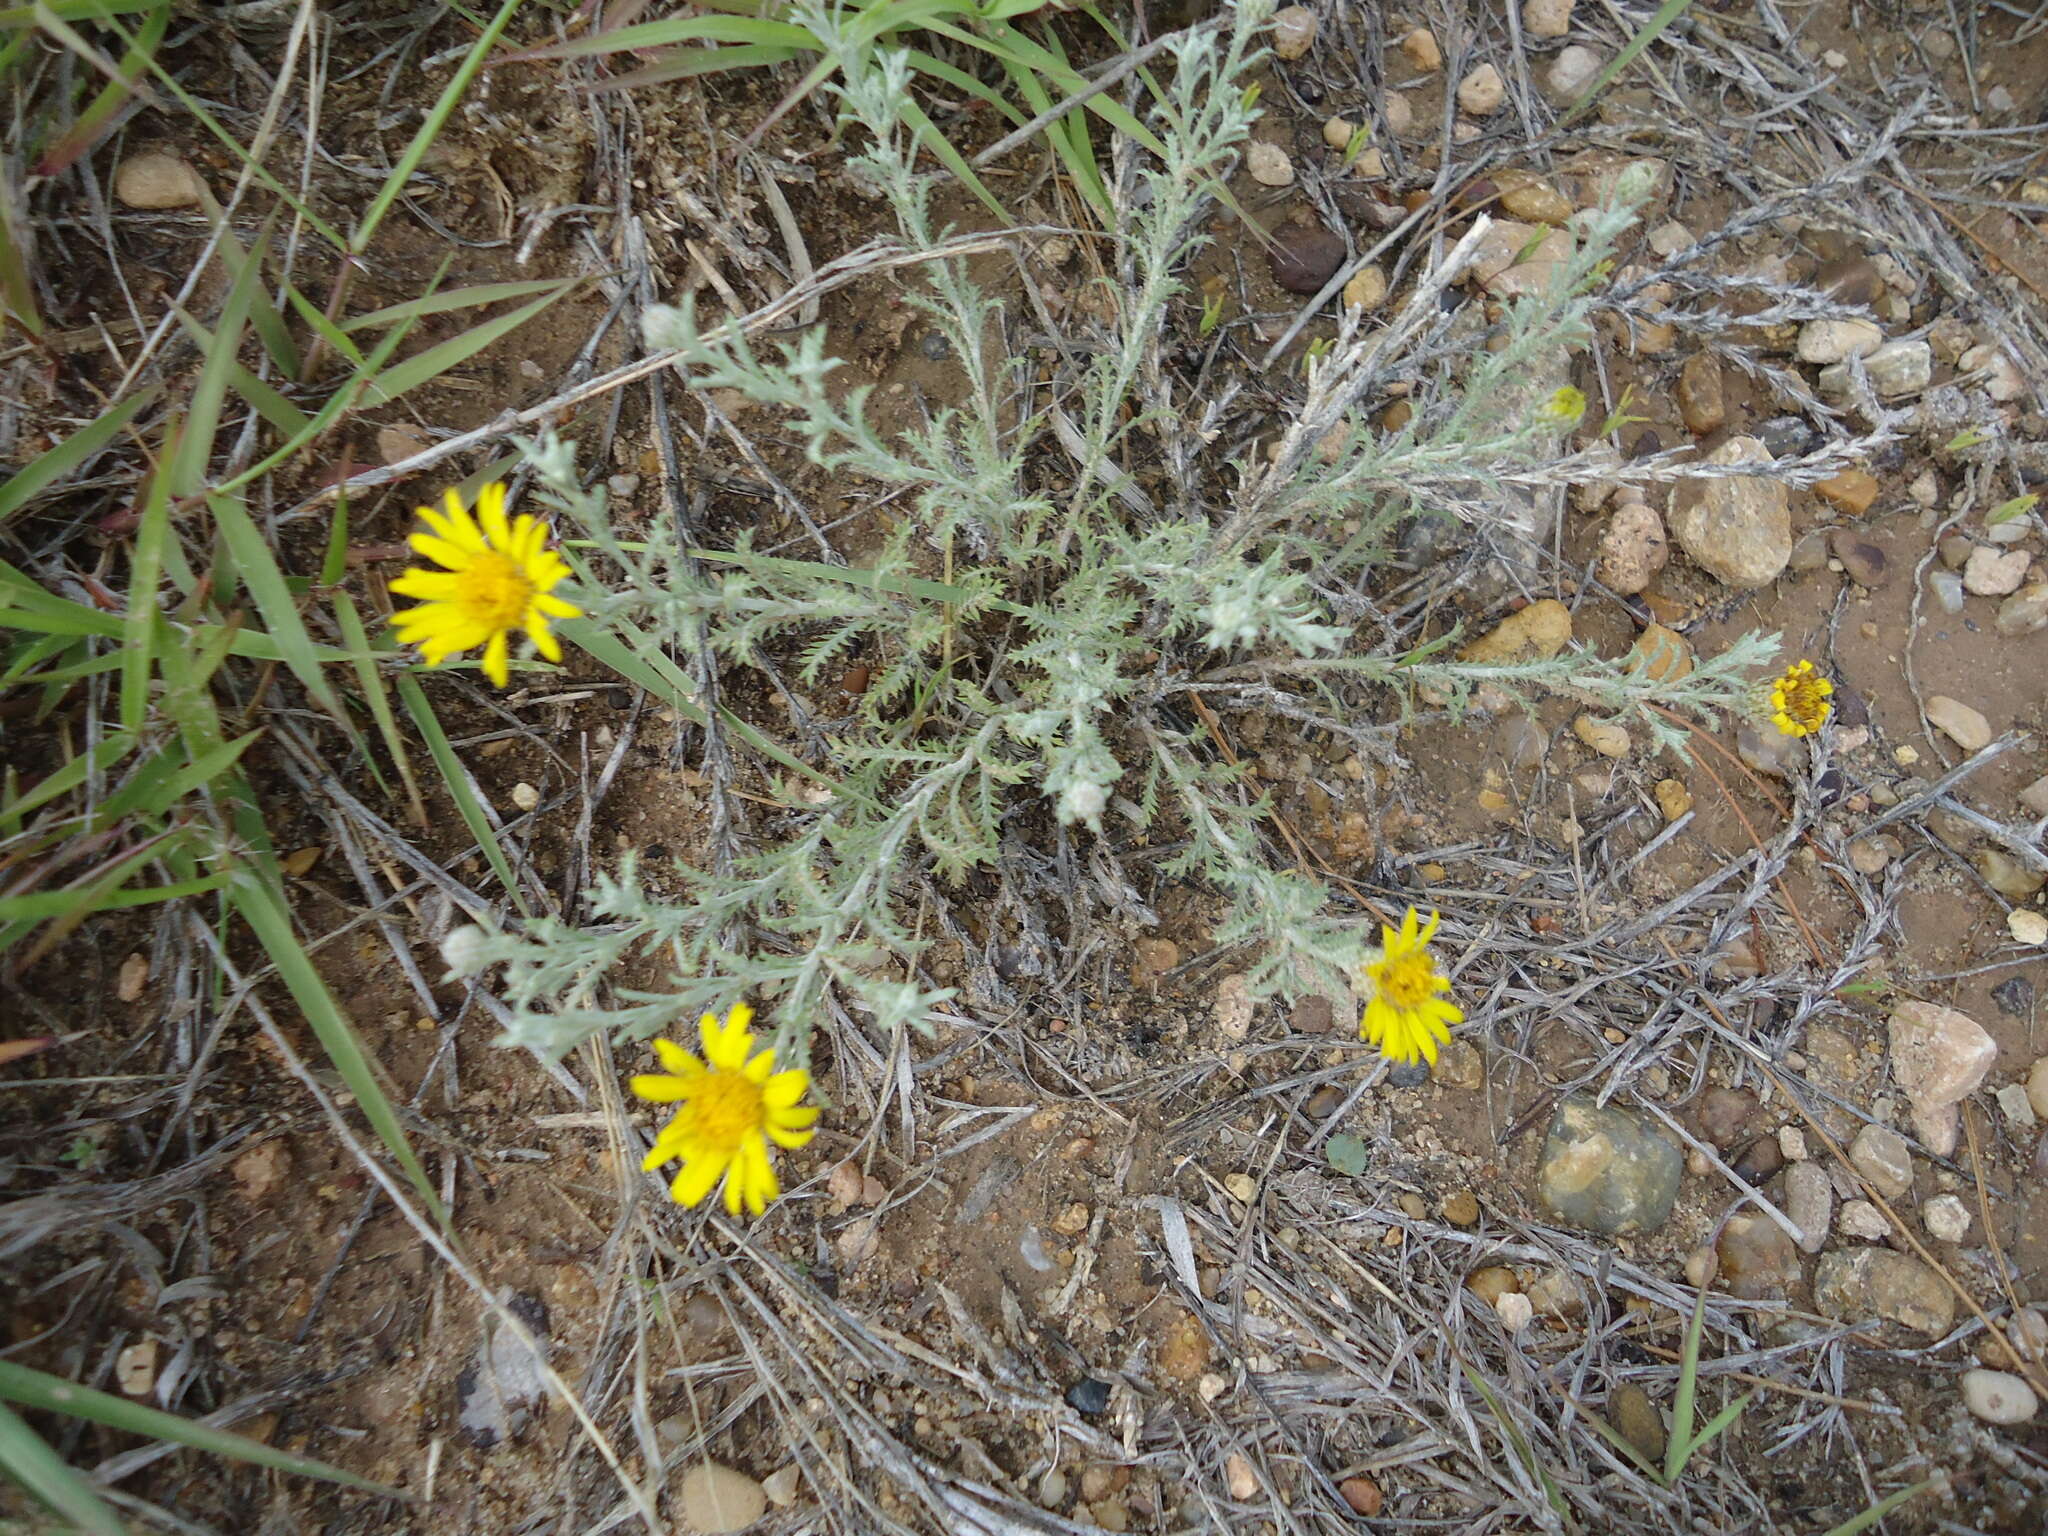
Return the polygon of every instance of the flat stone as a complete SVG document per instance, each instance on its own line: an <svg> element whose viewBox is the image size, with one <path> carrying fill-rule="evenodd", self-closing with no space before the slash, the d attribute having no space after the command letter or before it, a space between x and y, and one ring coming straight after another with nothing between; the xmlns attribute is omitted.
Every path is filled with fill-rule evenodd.
<svg viewBox="0 0 2048 1536"><path fill-rule="evenodd" d="M2036 1114L2048 1121L2048 1055L2035 1061L2029 1071L2025 1086L2028 1099Z"/></svg>
<svg viewBox="0 0 2048 1536"><path fill-rule="evenodd" d="M1719 476L1682 488L1672 520L1673 531L1683 549L1701 567L1729 586L1753 590L1770 584L1785 569L1792 549L1791 522L1785 483L1752 475ZM1763 444L1753 437L1732 437L1707 456L1708 464L1732 465L1767 459Z"/></svg>
<svg viewBox="0 0 2048 1536"><path fill-rule="evenodd" d="M1662 1464L1668 1433L1662 1414L1643 1389L1633 1383L1622 1383L1610 1396L1608 1405L1615 1429L1637 1452L1654 1465Z"/></svg>
<svg viewBox="0 0 2048 1536"><path fill-rule="evenodd" d="M2019 399L2025 392L2024 378L2017 366L2001 349L1989 344L1979 344L1966 350L1959 359L1958 366L1963 372L1984 374L1983 386L1993 400L2002 403Z"/></svg>
<svg viewBox="0 0 2048 1536"><path fill-rule="evenodd" d="M1494 663L1551 658L1560 653L1573 634L1571 612L1561 601L1543 598L1510 615L1495 628L1462 649L1461 658L1470 662Z"/></svg>
<svg viewBox="0 0 2048 1536"><path fill-rule="evenodd" d="M1874 501L1880 488L1876 479L1864 470L1852 467L1816 483L1813 488L1816 494L1840 511L1850 516L1862 516Z"/></svg>
<svg viewBox="0 0 2048 1536"><path fill-rule="evenodd" d="M1849 1161L1880 1195L1889 1200L1898 1199L1912 1187L1913 1177L1911 1151L1904 1138L1886 1127L1866 1123L1859 1131L1848 1148Z"/></svg>
<svg viewBox="0 0 2048 1536"><path fill-rule="evenodd" d="M1867 1200L1855 1199L1844 1202L1836 1223L1837 1230L1846 1236L1863 1241L1881 1241L1890 1234L1890 1224L1874 1204Z"/></svg>
<svg viewBox="0 0 2048 1536"><path fill-rule="evenodd" d="M1818 1262L1814 1280L1814 1304L1823 1315L1845 1322L1861 1322L1876 1319L1893 1322L1929 1338L1940 1338L1954 1325L1955 1305L1952 1293L1939 1274L1921 1261L1885 1248L1869 1247L1825 1253Z"/></svg>
<svg viewBox="0 0 2048 1536"><path fill-rule="evenodd" d="M1862 358L1862 365L1871 387L1880 399L1898 399L1918 394L1929 386L1932 374L1933 350L1926 340L1888 342ZM1824 396L1845 400L1850 393L1851 363L1839 362L1823 368L1818 378L1819 389Z"/></svg>
<svg viewBox="0 0 2048 1536"><path fill-rule="evenodd" d="M1701 352L1688 359L1681 371L1676 393L1681 417L1689 430L1698 436L1718 430L1726 421L1726 407L1723 375L1719 359L1710 353Z"/></svg>
<svg viewBox="0 0 2048 1536"><path fill-rule="evenodd" d="M1997 1044L1974 1020L1955 1010L1918 1000L1898 1002L1890 1017L1890 1058L1893 1074L1907 1096L1929 1148L1944 1157L1954 1148L1952 1117L1941 1114L1979 1086L1997 1058Z"/></svg>
<svg viewBox="0 0 2048 1536"><path fill-rule="evenodd" d="M1551 183L1529 171L1503 170L1492 174L1499 191L1501 207L1516 219L1539 225L1563 225L1574 211L1571 201Z"/></svg>
<svg viewBox="0 0 2048 1536"><path fill-rule="evenodd" d="M1275 231L1267 263L1275 282L1289 293L1314 294L1329 282L1346 260L1347 253L1343 238L1320 225L1305 225L1290 223Z"/></svg>
<svg viewBox="0 0 2048 1536"><path fill-rule="evenodd" d="M1539 1196L1544 1207L1560 1221L1604 1235L1656 1231L1669 1219L1683 1170L1680 1150L1642 1118L1615 1105L1603 1106L1584 1096L1571 1096L1560 1103L1549 1126L1538 1172Z"/></svg>
<svg viewBox="0 0 2048 1536"><path fill-rule="evenodd" d="M1817 1253L1824 1247L1828 1236L1833 1210L1833 1188L1825 1170L1820 1164L1810 1161L1799 1161L1787 1168L1785 1186L1785 1214L1800 1229L1799 1248L1808 1254Z"/></svg>
<svg viewBox="0 0 2048 1536"><path fill-rule="evenodd" d="M1979 848L1972 856L1972 862L1982 877L2000 894L2015 902L2029 901L2048 881L2048 874L2014 857L2001 848Z"/></svg>
<svg viewBox="0 0 2048 1536"><path fill-rule="evenodd" d="M205 188L197 172L183 160L167 153L148 151L129 156L115 172L113 189L116 199L128 207L144 210L159 211L191 206L201 202Z"/></svg>
<svg viewBox="0 0 2048 1536"><path fill-rule="evenodd" d="M1884 585L1890 575L1890 562L1882 548L1848 529L1836 529L1831 534L1829 544L1831 552L1851 580L1864 587L1874 589Z"/></svg>
<svg viewBox="0 0 2048 1536"><path fill-rule="evenodd" d="M1961 1387L1964 1404L1972 1415L1986 1422L2002 1425L2013 1425L2029 1422L2038 1411L2039 1401L2033 1390L2021 1377L2005 1372L1975 1367L1963 1374Z"/></svg>
<svg viewBox="0 0 2048 1536"><path fill-rule="evenodd" d="M676 1490L686 1529L712 1536L726 1536L746 1530L761 1518L767 1509L768 1497L761 1484L738 1470L709 1462L697 1464L684 1474Z"/></svg>
<svg viewBox="0 0 2048 1536"><path fill-rule="evenodd" d="M1281 146L1256 139L1246 148L1246 167L1255 181L1267 186L1283 186L1291 184L1296 177L1290 159Z"/></svg>
<svg viewBox="0 0 2048 1536"><path fill-rule="evenodd" d="M1715 1244L1717 1282L1739 1300L1783 1299L1801 1278L1800 1258L1792 1241L1774 1221L1758 1215L1735 1214L1723 1226Z"/></svg>
<svg viewBox="0 0 2048 1536"><path fill-rule="evenodd" d="M1590 749L1600 755L1617 759L1626 757L1632 745L1627 730L1618 724L1602 720L1590 714L1582 714L1573 721L1573 733Z"/></svg>
<svg viewBox="0 0 2048 1536"><path fill-rule="evenodd" d="M1882 328L1870 321L1858 319L1814 319L1801 326L1796 343L1796 354L1801 361L1812 364L1834 364L1850 357L1863 357L1875 351L1884 343Z"/></svg>
<svg viewBox="0 0 2048 1536"><path fill-rule="evenodd" d="M1618 595L1633 595L1644 590L1668 562L1670 546L1661 517L1647 505L1631 502L1617 509L1601 534L1595 576Z"/></svg>
<svg viewBox="0 0 2048 1536"><path fill-rule="evenodd" d="M1974 708L1944 695L1933 695L1926 700L1926 714L1929 721L1965 751L1974 752L1989 744L1994 734L1985 716Z"/></svg>

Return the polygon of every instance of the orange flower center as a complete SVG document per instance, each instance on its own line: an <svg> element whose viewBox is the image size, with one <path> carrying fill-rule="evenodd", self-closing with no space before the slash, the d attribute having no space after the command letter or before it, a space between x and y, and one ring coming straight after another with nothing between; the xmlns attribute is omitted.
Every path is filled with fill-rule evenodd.
<svg viewBox="0 0 2048 1536"><path fill-rule="evenodd" d="M761 1090L740 1073L714 1070L703 1079L690 1099L694 1138L707 1145L727 1152L736 1149L748 1134L759 1132L765 1123L765 1106Z"/></svg>
<svg viewBox="0 0 2048 1536"><path fill-rule="evenodd" d="M465 617L494 632L515 628L524 618L534 593L533 585L520 565L510 557L495 550L488 550L473 558L462 573L462 585L456 601Z"/></svg>
<svg viewBox="0 0 2048 1536"><path fill-rule="evenodd" d="M1435 992L1435 972L1426 950L1417 949L1368 968L1369 973L1382 998L1395 1009L1406 1012L1418 1009L1431 1000Z"/></svg>

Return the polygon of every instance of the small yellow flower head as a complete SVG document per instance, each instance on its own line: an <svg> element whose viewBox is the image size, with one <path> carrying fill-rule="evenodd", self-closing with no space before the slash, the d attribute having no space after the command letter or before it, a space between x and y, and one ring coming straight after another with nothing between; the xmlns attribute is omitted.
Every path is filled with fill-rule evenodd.
<svg viewBox="0 0 2048 1536"><path fill-rule="evenodd" d="M1832 705L1827 701L1834 690L1832 681L1818 674L1811 660L1799 660L1770 684L1769 699L1772 723L1785 735L1803 737L1818 731L1832 713Z"/></svg>
<svg viewBox="0 0 2048 1536"><path fill-rule="evenodd" d="M551 593L570 574L566 562L548 546L550 526L528 514L507 520L505 485L493 482L479 493L474 518L453 489L446 492L443 510L416 509L428 530L411 535L411 548L444 569L409 568L392 586L392 592L422 600L422 605L393 615L400 642L418 645L429 667L481 645L483 672L496 687L509 686L508 636L523 628L540 654L552 662L561 660L561 648L548 621L578 616L582 611Z"/></svg>
<svg viewBox="0 0 2048 1536"><path fill-rule="evenodd" d="M1547 422L1569 428L1577 425L1584 417L1587 407L1587 399L1582 391L1573 386L1564 386L1555 391L1539 409L1539 415Z"/></svg>
<svg viewBox="0 0 2048 1536"><path fill-rule="evenodd" d="M699 1020L703 1059L666 1039L652 1042L666 1073L635 1075L629 1085L639 1099L681 1105L658 1135L642 1166L647 1172L677 1160L684 1165L669 1187L673 1201L686 1207L701 1204L724 1179L723 1200L728 1213L760 1215L782 1191L770 1161L768 1142L793 1150L809 1144L819 1109L799 1104L811 1084L807 1070L775 1071L773 1051L753 1052L752 1009L740 1003L729 1011L723 1024L708 1013Z"/></svg>
<svg viewBox="0 0 2048 1536"><path fill-rule="evenodd" d="M1440 1045L1450 1040L1449 1025L1463 1022L1465 1015L1456 1005L1437 995L1450 989L1449 979L1439 970L1428 948L1441 920L1433 911L1425 927L1411 904L1399 930L1382 925L1383 944L1355 974L1355 985L1367 999L1359 1033L1394 1063L1410 1063L1420 1060L1435 1066Z"/></svg>

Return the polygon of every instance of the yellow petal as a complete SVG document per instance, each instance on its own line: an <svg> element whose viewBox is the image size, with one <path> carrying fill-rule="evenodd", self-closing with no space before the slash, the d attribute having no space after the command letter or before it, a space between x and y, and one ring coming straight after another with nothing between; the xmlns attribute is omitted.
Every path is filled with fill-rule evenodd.
<svg viewBox="0 0 2048 1536"><path fill-rule="evenodd" d="M581 616L584 611L567 602L540 591L531 600L530 607L551 618L569 618Z"/></svg>
<svg viewBox="0 0 2048 1536"><path fill-rule="evenodd" d="M480 552L487 547L481 531L455 489L450 487L444 494L443 513L448 531L447 536L462 547Z"/></svg>
<svg viewBox="0 0 2048 1536"><path fill-rule="evenodd" d="M456 598L461 591L463 578L454 572L437 572L414 568L410 569L390 583L390 590L396 594L430 601L445 602Z"/></svg>
<svg viewBox="0 0 2048 1536"><path fill-rule="evenodd" d="M781 1188L768 1154L766 1143L757 1135L748 1138L741 1150L741 1166L746 1176L748 1206L752 1214L758 1216L764 1213L767 1205L781 1196Z"/></svg>
<svg viewBox="0 0 2048 1536"><path fill-rule="evenodd" d="M671 1184L671 1198L677 1204L692 1208L704 1201L725 1171L726 1159L713 1154L700 1154L685 1164L683 1170Z"/></svg>
<svg viewBox="0 0 2048 1536"><path fill-rule="evenodd" d="M482 669L489 680L497 687L502 689L509 686L508 644L504 631L498 631L490 634L482 661Z"/></svg>
<svg viewBox="0 0 2048 1536"><path fill-rule="evenodd" d="M664 1038L656 1038L652 1043L656 1054L664 1067L672 1074L685 1077L701 1075L704 1070L703 1062L675 1042Z"/></svg>
<svg viewBox="0 0 2048 1536"><path fill-rule="evenodd" d="M728 1174L723 1193L723 1203L729 1215L736 1217L740 1215L744 1196L745 1175L742 1169L735 1168Z"/></svg>
<svg viewBox="0 0 2048 1536"><path fill-rule="evenodd" d="M558 663L562 660L563 652L560 642L552 633L545 619L532 613L533 606L530 602L527 632L538 653L548 661Z"/></svg>
<svg viewBox="0 0 2048 1536"><path fill-rule="evenodd" d="M687 1098L695 1091L697 1083L684 1077L661 1074L636 1074L629 1079L629 1088L635 1096L645 1101L661 1103L677 1102Z"/></svg>
<svg viewBox="0 0 2048 1536"><path fill-rule="evenodd" d="M504 487L494 482L480 493L477 510L479 524L491 546L500 551L511 553L513 545L510 529L506 515Z"/></svg>
<svg viewBox="0 0 2048 1536"><path fill-rule="evenodd" d="M764 1125L764 1134L777 1145L790 1150L798 1150L809 1144L816 1134L814 1129L796 1128L780 1122L772 1116ZM817 1110L786 1113L803 1113L815 1119Z"/></svg>
<svg viewBox="0 0 2048 1536"><path fill-rule="evenodd" d="M758 1087L764 1085L772 1074L774 1066L774 1053L770 1050L764 1050L750 1057L741 1068L741 1075Z"/></svg>
<svg viewBox="0 0 2048 1536"><path fill-rule="evenodd" d="M432 531L466 556L471 556L484 552L483 542L465 515L453 517L426 507L416 508L416 514ZM459 501L455 509L460 513Z"/></svg>
<svg viewBox="0 0 2048 1536"><path fill-rule="evenodd" d="M801 1069L793 1069L768 1076L762 1084L764 1102L770 1110L787 1109L796 1105L803 1097L809 1086L809 1073Z"/></svg>

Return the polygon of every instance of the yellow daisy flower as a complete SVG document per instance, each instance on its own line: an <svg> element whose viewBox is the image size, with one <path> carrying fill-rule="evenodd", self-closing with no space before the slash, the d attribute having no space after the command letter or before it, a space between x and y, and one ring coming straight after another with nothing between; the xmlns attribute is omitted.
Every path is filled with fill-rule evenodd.
<svg viewBox="0 0 2048 1536"><path fill-rule="evenodd" d="M812 1139L819 1108L799 1105L811 1082L807 1070L775 1071L773 1051L753 1052L752 1008L740 1003L729 1011L723 1024L708 1012L699 1020L703 1059L672 1042L661 1038L652 1043L667 1073L635 1075L629 1083L634 1095L651 1102L681 1104L642 1163L648 1172L675 1160L684 1164L669 1188L673 1201L686 1207L700 1204L724 1179L724 1205L735 1216L743 1206L756 1217L781 1193L767 1144L799 1149Z"/></svg>
<svg viewBox="0 0 2048 1536"><path fill-rule="evenodd" d="M1782 734L1801 738L1818 731L1833 711L1828 699L1834 690L1832 681L1817 673L1813 663L1802 658L1771 683L1768 695L1772 722Z"/></svg>
<svg viewBox="0 0 2048 1536"><path fill-rule="evenodd" d="M1354 974L1354 986L1367 999L1360 1029L1361 1037L1378 1047L1384 1056L1398 1064L1422 1060L1434 1067L1440 1045L1450 1040L1449 1026L1464 1021L1462 1009L1436 994L1447 991L1451 985L1430 954L1429 945L1440 923L1439 914L1432 912L1425 927L1411 904L1399 929L1382 925L1383 943Z"/></svg>
<svg viewBox="0 0 2048 1536"><path fill-rule="evenodd" d="M551 531L547 523L529 515L507 520L505 485L493 481L479 492L474 519L454 489L446 491L443 511L420 506L416 512L429 529L410 536L411 549L444 569L410 568L390 586L393 593L421 599L423 605L393 615L400 642L418 645L429 667L473 648L483 646L482 671L501 689L509 684L508 636L522 627L542 657L559 662L563 653L548 621L578 616L582 610L550 594L571 572L559 554L547 547Z"/></svg>

